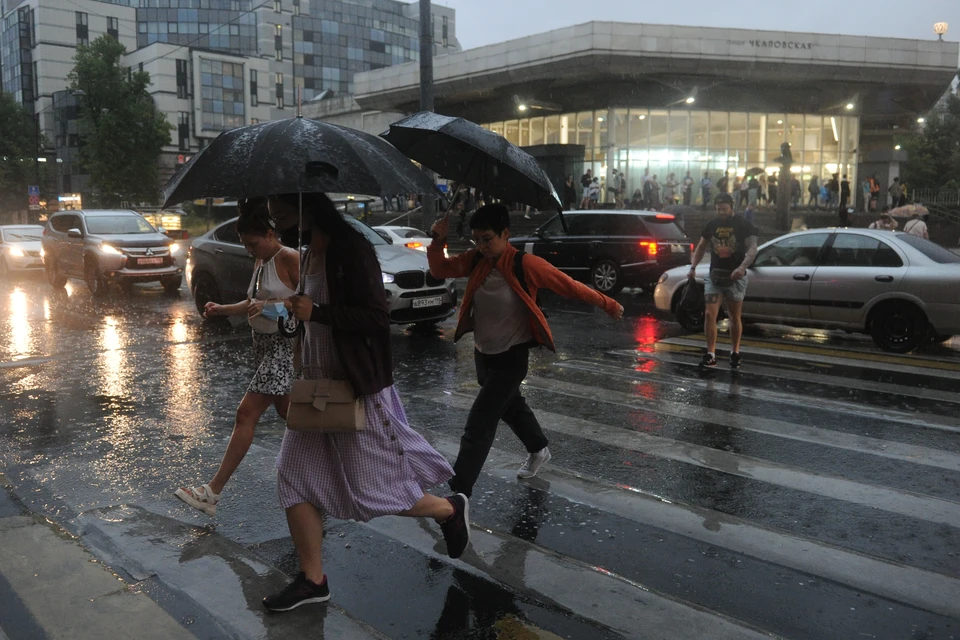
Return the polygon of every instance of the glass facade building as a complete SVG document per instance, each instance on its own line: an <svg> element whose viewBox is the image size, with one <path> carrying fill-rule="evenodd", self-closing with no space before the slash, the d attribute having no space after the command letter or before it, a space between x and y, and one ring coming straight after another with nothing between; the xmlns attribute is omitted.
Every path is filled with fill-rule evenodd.
<svg viewBox="0 0 960 640"><path fill-rule="evenodd" d="M0 22L0 68L2 75L0 79L2 91L13 95L16 101L24 105L28 111L33 111L37 92L35 66L33 58L33 50L36 44L35 10L30 7L24 6L7 14Z"/></svg>
<svg viewBox="0 0 960 640"><path fill-rule="evenodd" d="M160 0L142 0L137 11L137 45L141 48L157 42L223 51L246 55L258 54L257 29L257 14L254 9L252 0Z"/></svg>
<svg viewBox="0 0 960 640"><path fill-rule="evenodd" d="M489 123L484 126L520 146L552 144L574 144L584 146L584 165L603 181L613 169L626 172L628 196L641 187L645 170L662 184L671 173L678 182L689 172L698 186L703 176L709 176L715 185L724 172L729 172L731 187L734 176L744 176L749 169L759 167L772 176L781 169L774 159L780 155L780 144L790 142L794 161L792 172L801 182L803 196L814 176L821 185L834 173L846 174L855 185L860 118L854 116L829 116L805 114L704 111L688 109L613 108L609 109L526 118ZM604 200L611 197L602 189Z"/></svg>
<svg viewBox="0 0 960 640"><path fill-rule="evenodd" d="M240 63L232 63L201 58L200 65L200 82L202 95L201 106L202 117L201 124L203 130L218 131L230 129L245 125L244 65Z"/></svg>
<svg viewBox="0 0 960 640"><path fill-rule="evenodd" d="M340 94L352 93L352 77L356 73L419 60L419 21L405 16L401 11L402 3L386 0L363 3L333 0L326 2L311 2L309 9L293 17L293 43L294 67L297 80L304 87L304 98L308 100L324 90L332 90Z"/></svg>

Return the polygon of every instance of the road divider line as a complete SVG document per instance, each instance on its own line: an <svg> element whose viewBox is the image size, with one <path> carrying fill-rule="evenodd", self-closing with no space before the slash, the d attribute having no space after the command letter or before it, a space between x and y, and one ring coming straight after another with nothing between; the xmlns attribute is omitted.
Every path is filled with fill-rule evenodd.
<svg viewBox="0 0 960 640"><path fill-rule="evenodd" d="M768 402L797 406L807 409L811 408L810 397L762 389L744 388L738 378L731 379L729 383L657 373L651 373L589 361L574 360L556 361L556 367L633 380L643 379L662 384L668 380L678 385L709 391L717 391L718 385L727 384L727 394ZM956 417L918 412L911 413L884 408L877 408L853 402L816 398L816 408L832 410L841 413L924 428L960 433Z"/></svg>
<svg viewBox="0 0 960 640"><path fill-rule="evenodd" d="M927 496L913 492L852 481L841 477L815 473L769 461L719 450L704 446L622 429L599 423L537 409L540 420L546 430L586 439L605 445L705 468L778 486L877 509L929 522L960 528L960 503ZM471 395L455 392L449 395L414 395L420 398L458 409L468 410L474 401Z"/></svg>

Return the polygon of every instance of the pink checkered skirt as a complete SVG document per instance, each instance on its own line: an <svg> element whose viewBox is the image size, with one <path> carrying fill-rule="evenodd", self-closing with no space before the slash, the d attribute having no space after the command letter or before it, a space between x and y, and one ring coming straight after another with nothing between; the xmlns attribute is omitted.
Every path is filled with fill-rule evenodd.
<svg viewBox="0 0 960 640"><path fill-rule="evenodd" d="M355 434L314 434L286 430L278 459L278 484L281 505L286 508L302 503L311 503L336 519L367 521L379 516L396 514L410 508L423 496L426 489L440 484L452 477L453 471L446 459L409 426L401 399L392 386L362 399L366 418L366 430ZM309 322L303 344L303 376L309 379L329 377L342 379L343 375L333 342L333 335L329 326ZM306 294L321 305L328 300L325 274L307 276Z"/></svg>

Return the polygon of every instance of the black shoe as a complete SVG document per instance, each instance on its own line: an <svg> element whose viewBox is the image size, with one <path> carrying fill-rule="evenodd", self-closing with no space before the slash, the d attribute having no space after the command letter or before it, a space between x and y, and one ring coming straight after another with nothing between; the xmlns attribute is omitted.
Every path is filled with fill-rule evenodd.
<svg viewBox="0 0 960 640"><path fill-rule="evenodd" d="M326 576L322 584L318 585L307 579L304 573L300 572L294 581L280 592L263 599L263 605L267 610L277 612L289 611L305 604L327 602L330 598L330 593Z"/></svg>
<svg viewBox="0 0 960 640"><path fill-rule="evenodd" d="M449 519L439 524L447 545L448 556L455 559L460 557L468 545L470 540L469 511L469 500L464 494L459 493L446 499L454 506L455 513Z"/></svg>
<svg viewBox="0 0 960 640"><path fill-rule="evenodd" d="M717 367L717 362L716 357L707 353L703 355L699 364L700 367Z"/></svg>
<svg viewBox="0 0 960 640"><path fill-rule="evenodd" d="M737 370L741 368L741 364L742 360L740 353L730 353L730 365L731 369Z"/></svg>

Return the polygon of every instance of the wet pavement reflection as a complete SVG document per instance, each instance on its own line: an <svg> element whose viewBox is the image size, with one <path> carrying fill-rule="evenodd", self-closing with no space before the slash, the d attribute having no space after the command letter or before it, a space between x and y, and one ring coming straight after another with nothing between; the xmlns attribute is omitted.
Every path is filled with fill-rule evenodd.
<svg viewBox="0 0 960 640"><path fill-rule="evenodd" d="M533 351L524 393L547 431L554 459L536 479L518 482L515 472L525 453L508 428L501 430L472 500L475 542L462 561L449 561L435 527L386 518L367 524L330 521L324 543L333 603L280 616L264 616L259 601L296 572L296 558L277 499L274 463L285 427L272 411L260 423L253 447L233 479L215 520L183 506L171 494L176 487L205 478L215 470L230 434L237 406L252 374L249 329L243 322L203 322L186 288L176 298L151 285L96 300L77 282L55 293L40 276L0 280L0 467L25 505L75 533L99 556L203 637L449 638L645 638L644 629L689 624L720 625L717 637L752 637L757 630L794 637L952 637L960 611L911 586L883 586L872 577L917 570L932 581L960 578L960 427L957 423L960 339L904 356L882 353L864 336L761 325L747 329L744 371L697 369L702 336L690 335L654 309L651 296L635 290L620 294L627 313L619 325L583 306L548 294L543 298L560 351ZM470 338L454 346L452 320L432 330L393 329L396 380L412 424L452 460L476 386ZM844 559L839 568L823 560L833 554Z"/></svg>

